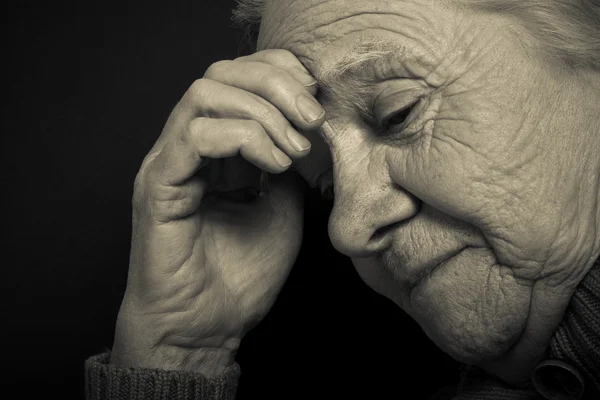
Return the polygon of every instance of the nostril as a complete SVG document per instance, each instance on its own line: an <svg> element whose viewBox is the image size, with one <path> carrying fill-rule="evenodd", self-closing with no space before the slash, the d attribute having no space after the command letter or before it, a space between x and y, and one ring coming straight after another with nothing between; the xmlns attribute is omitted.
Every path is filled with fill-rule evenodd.
<svg viewBox="0 0 600 400"><path fill-rule="evenodd" d="M372 241L379 241L390 231L391 231L395 224L391 224L377 229L372 235L370 239Z"/></svg>
<svg viewBox="0 0 600 400"><path fill-rule="evenodd" d="M382 240L388 233L389 232L395 229L399 226L405 223L408 220L402 220L389 224L388 224L375 230L370 239L371 242L378 242Z"/></svg>

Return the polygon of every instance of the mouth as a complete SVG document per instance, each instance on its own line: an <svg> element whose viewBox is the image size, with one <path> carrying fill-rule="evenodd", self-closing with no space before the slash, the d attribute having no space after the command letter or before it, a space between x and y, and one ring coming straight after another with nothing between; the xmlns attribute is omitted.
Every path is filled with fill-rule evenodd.
<svg viewBox="0 0 600 400"><path fill-rule="evenodd" d="M407 283L410 291L414 290L425 278L432 275L435 270L452 259L471 246L465 246L453 251L444 253L431 259L424 264L414 267L410 267L406 269L407 273Z"/></svg>

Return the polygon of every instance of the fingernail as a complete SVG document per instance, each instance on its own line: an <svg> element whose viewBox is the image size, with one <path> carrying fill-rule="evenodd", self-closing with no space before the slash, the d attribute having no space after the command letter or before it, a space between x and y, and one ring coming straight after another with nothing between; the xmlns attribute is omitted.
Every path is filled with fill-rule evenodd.
<svg viewBox="0 0 600 400"><path fill-rule="evenodd" d="M287 135L295 150L302 152L307 150L311 148L311 143L303 136L296 131L292 127L288 127Z"/></svg>
<svg viewBox="0 0 600 400"><path fill-rule="evenodd" d="M274 157L277 162L280 166L285 168L289 166L292 162L290 158L284 153L279 149L275 146L272 151Z"/></svg>
<svg viewBox="0 0 600 400"><path fill-rule="evenodd" d="M305 95L300 95L297 101L297 105L300 112L302 116L306 122L311 123L323 116L325 112L323 108L314 100L312 98Z"/></svg>

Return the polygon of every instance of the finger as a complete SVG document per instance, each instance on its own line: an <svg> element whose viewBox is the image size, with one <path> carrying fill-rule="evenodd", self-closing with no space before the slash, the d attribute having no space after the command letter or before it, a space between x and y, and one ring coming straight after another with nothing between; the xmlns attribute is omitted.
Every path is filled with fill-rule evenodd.
<svg viewBox="0 0 600 400"><path fill-rule="evenodd" d="M324 119L325 111L310 92L296 79L287 71L262 62L252 61L239 61L221 61L214 64L206 71L204 77L216 81L256 94L274 105L291 121L299 128L305 130L319 128Z"/></svg>
<svg viewBox="0 0 600 400"><path fill-rule="evenodd" d="M292 126L279 109L261 97L241 89L208 79L201 79L194 84L182 99L183 107L191 110L182 113L181 118L187 118L188 121L194 117L205 117L227 119L245 119L254 120L261 124L263 128L277 145L289 155L296 158L304 156L310 151L311 143Z"/></svg>
<svg viewBox="0 0 600 400"><path fill-rule="evenodd" d="M313 96L316 95L317 89L317 82L315 79L294 54L288 50L280 49L268 49L246 56L237 58L236 60L245 61L257 61L272 65L288 72L306 88Z"/></svg>
<svg viewBox="0 0 600 400"><path fill-rule="evenodd" d="M259 123L253 120L227 120L208 118L196 118L190 122L185 130L181 135L170 140L156 157L149 172L152 177L150 180L164 186L174 186L181 185L195 174L204 158L220 158L231 157L239 154L257 167L272 173L279 173L287 169L291 163L290 159L275 145Z"/></svg>

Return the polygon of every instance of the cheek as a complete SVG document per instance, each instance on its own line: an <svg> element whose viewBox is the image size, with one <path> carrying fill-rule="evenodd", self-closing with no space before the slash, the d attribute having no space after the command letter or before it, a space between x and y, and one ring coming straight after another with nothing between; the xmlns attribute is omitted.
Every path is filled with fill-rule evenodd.
<svg viewBox="0 0 600 400"><path fill-rule="evenodd" d="M512 141L511 127L505 119L501 118L498 104L486 97L486 93L454 87L432 96L422 118L413 127L416 132L407 143L390 144L387 157L391 175L395 182L423 201L452 216L479 227L492 223L489 213L492 209L496 213L504 208L505 193L518 193L521 182L512 165L522 165L521 160L506 150L514 151L515 146L509 149L508 143Z"/></svg>
<svg viewBox="0 0 600 400"><path fill-rule="evenodd" d="M470 119L451 118L449 113L437 121L431 135L422 135L407 146L398 146L388 152L388 162L392 179L399 185L424 202L453 217L468 223L480 229L502 264L517 268L520 277L530 279L538 273L555 235L559 218L550 218L554 210L544 209L543 199L551 197L540 178L544 173L534 161L525 139L511 143L516 134L511 126L496 126L492 123L478 122L490 113L483 108L479 116L472 110Z"/></svg>
<svg viewBox="0 0 600 400"><path fill-rule="evenodd" d="M448 139L433 138L429 136L422 136L408 144L390 147L386 153L391 178L397 184L414 195L422 201L454 217L461 219L470 215L485 201L485 194L481 193L478 182L481 174L476 164L471 161L465 146L459 144ZM469 224L476 221L468 220Z"/></svg>
<svg viewBox="0 0 600 400"><path fill-rule="evenodd" d="M520 338L528 319L532 286L518 284L508 268L497 264L494 256L489 249L467 249L454 258L441 265L411 293L408 312L420 325L431 339L446 352L459 361L476 364L506 354Z"/></svg>

